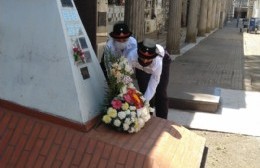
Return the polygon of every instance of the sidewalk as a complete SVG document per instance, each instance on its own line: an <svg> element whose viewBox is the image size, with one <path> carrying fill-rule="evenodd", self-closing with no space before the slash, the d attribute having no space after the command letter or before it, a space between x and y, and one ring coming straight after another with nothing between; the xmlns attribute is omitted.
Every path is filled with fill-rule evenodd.
<svg viewBox="0 0 260 168"><path fill-rule="evenodd" d="M254 129L260 127L260 116L257 105L260 98L260 93L256 92L258 89L260 78L260 50L257 44L259 44L260 36L255 34L240 33L234 22L230 22L222 29L216 31L204 39L201 39L199 43L193 44L194 47L185 52L180 56L175 59L171 66L170 79L168 90L169 94L171 91L171 86L178 85L185 85L189 87L217 87L221 89L221 104L216 114L194 111L170 109L168 119L185 126L192 128L217 131L243 134L247 135L260 136L260 130ZM181 49L184 50L186 46Z"/></svg>

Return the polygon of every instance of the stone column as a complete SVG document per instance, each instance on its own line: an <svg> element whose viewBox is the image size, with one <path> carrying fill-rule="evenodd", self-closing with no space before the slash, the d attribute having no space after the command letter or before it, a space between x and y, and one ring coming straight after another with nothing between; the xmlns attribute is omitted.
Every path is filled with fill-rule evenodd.
<svg viewBox="0 0 260 168"><path fill-rule="evenodd" d="M254 0L248 0L248 5L249 3L247 11L247 19L250 19L252 17L253 11Z"/></svg>
<svg viewBox="0 0 260 168"><path fill-rule="evenodd" d="M212 14L212 16L211 29L214 30L215 29L215 25L216 15L216 11L217 1L215 0L213 0Z"/></svg>
<svg viewBox="0 0 260 168"><path fill-rule="evenodd" d="M247 3L249 3L247 11L247 17L245 18L250 19L250 17L251 17L253 12L253 8L250 3L252 2L249 0L249 2Z"/></svg>
<svg viewBox="0 0 260 168"><path fill-rule="evenodd" d="M166 41L166 47L169 53L172 54L180 54L180 41L181 35L180 37L181 29L181 18L182 4L182 0L170 0L169 3L169 20L168 33Z"/></svg>
<svg viewBox="0 0 260 168"><path fill-rule="evenodd" d="M227 7L226 5L227 9L226 7L227 13L227 20L230 21L231 21L233 14L233 0L227 0Z"/></svg>
<svg viewBox="0 0 260 168"><path fill-rule="evenodd" d="M212 29L211 28L212 13L212 10L213 0L208 0L207 16L207 22L206 33L210 33Z"/></svg>
<svg viewBox="0 0 260 168"><path fill-rule="evenodd" d="M200 10L200 14L198 28L198 36L205 36L207 24L207 14L208 4L208 0L201 0L200 7L201 5Z"/></svg>
<svg viewBox="0 0 260 168"><path fill-rule="evenodd" d="M162 0L162 9L164 9L164 22L165 20L164 27L164 31L167 31L168 27L168 12L169 4L169 0Z"/></svg>
<svg viewBox="0 0 260 168"><path fill-rule="evenodd" d="M188 21L187 24L187 30L185 42L190 43L194 43L196 42L197 30L197 12L198 8L197 5L197 0L190 0L189 3Z"/></svg>
<svg viewBox="0 0 260 168"><path fill-rule="evenodd" d="M198 37L198 28L200 17L201 1L202 0L197 0L196 4L197 2L197 17L196 30L196 34Z"/></svg>
<svg viewBox="0 0 260 168"><path fill-rule="evenodd" d="M219 28L221 28L222 29L224 25L225 17L226 14L225 9L225 3L226 5L225 0L220 0L221 5L219 6L221 7L220 10L220 15Z"/></svg>
<svg viewBox="0 0 260 168"><path fill-rule="evenodd" d="M228 16L227 9L227 2L224 0L222 0L223 8L223 18L222 23L223 21L223 28L224 26L224 25L227 20L227 14Z"/></svg>
<svg viewBox="0 0 260 168"><path fill-rule="evenodd" d="M233 0L229 3L231 3L232 10L231 15L231 19L234 19L234 15L235 11L234 1Z"/></svg>
<svg viewBox="0 0 260 168"><path fill-rule="evenodd" d="M141 41L144 39L144 34L145 22L144 15L145 1L143 0L126 0L125 3L125 15L124 19L130 30L131 31L133 32L133 35L139 43Z"/></svg>
<svg viewBox="0 0 260 168"><path fill-rule="evenodd" d="M215 25L216 28L219 28L220 14L221 5L221 1L219 0L217 0L216 14L216 18Z"/></svg>
<svg viewBox="0 0 260 168"><path fill-rule="evenodd" d="M182 0L182 8L181 21L181 25L182 27L186 27L187 25L187 0Z"/></svg>

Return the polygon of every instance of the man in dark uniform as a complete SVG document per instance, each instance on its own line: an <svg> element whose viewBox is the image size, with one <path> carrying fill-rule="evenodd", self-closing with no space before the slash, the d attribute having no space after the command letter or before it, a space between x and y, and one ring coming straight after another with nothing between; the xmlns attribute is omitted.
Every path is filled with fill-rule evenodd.
<svg viewBox="0 0 260 168"><path fill-rule="evenodd" d="M161 45L157 44L151 39L146 39L142 42L138 43L138 48L135 50L130 52L128 58L129 62L135 69L136 78L139 86L140 91L144 94L144 98L149 102L151 106L155 106L156 112L156 116L162 118L167 119L168 113L168 103L167 88L169 80L169 71L171 60L168 53L164 49Z"/></svg>

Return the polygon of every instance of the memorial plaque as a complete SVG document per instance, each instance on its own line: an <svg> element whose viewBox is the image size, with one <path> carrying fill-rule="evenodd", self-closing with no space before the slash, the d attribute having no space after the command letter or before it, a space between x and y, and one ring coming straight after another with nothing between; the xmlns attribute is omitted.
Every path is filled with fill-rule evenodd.
<svg viewBox="0 0 260 168"><path fill-rule="evenodd" d="M87 67L84 67L80 69L81 71L82 76L84 80L90 78L89 72Z"/></svg>
<svg viewBox="0 0 260 168"><path fill-rule="evenodd" d="M80 37L79 39L82 49L88 48L86 41L84 37Z"/></svg>
<svg viewBox="0 0 260 168"><path fill-rule="evenodd" d="M73 5L71 1L72 0L61 0L62 7L73 7Z"/></svg>

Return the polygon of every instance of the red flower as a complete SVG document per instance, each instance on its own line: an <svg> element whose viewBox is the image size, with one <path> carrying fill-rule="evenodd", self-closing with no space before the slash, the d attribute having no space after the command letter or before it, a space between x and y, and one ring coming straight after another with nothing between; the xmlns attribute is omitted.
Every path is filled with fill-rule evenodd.
<svg viewBox="0 0 260 168"><path fill-rule="evenodd" d="M131 99L131 103L134 103L135 107L138 109L143 107L143 102L140 97L140 95L135 91L137 90L129 88L127 92L127 95L129 95Z"/></svg>
<svg viewBox="0 0 260 168"><path fill-rule="evenodd" d="M133 101L130 95L128 94L124 94L123 96L125 101L130 104L134 103L133 102Z"/></svg>
<svg viewBox="0 0 260 168"><path fill-rule="evenodd" d="M76 53L80 50L76 47L73 47L74 54L75 53Z"/></svg>
<svg viewBox="0 0 260 168"><path fill-rule="evenodd" d="M122 102L121 101L117 99L113 99L111 103L114 109L120 109L122 105Z"/></svg>

